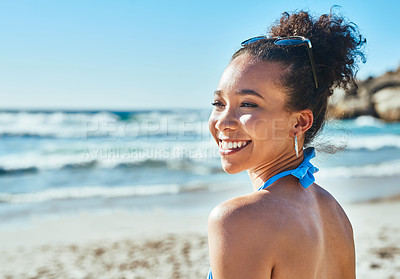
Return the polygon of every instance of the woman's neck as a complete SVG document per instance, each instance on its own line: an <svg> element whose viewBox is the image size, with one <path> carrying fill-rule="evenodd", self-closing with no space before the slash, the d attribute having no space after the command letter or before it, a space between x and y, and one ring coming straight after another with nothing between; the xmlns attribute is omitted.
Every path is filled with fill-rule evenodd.
<svg viewBox="0 0 400 279"><path fill-rule="evenodd" d="M299 151L299 157L296 157L295 152L285 153L271 161L266 162L266 163L261 165L257 168L248 170L248 173L253 185L253 190L256 191L270 178L275 175L284 171L295 169L304 159L303 151L301 148Z"/></svg>

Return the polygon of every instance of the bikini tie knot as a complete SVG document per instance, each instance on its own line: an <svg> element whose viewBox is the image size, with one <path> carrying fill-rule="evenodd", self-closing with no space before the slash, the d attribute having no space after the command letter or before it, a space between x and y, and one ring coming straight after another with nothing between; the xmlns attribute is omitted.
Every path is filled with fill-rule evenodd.
<svg viewBox="0 0 400 279"><path fill-rule="evenodd" d="M315 150L313 147L309 147L304 150L304 159L302 163L295 169L291 171L291 174L299 179L300 184L305 188L309 187L309 186L315 182L314 172L315 173L319 171L319 169L313 165L310 161L311 159L315 157Z"/></svg>
<svg viewBox="0 0 400 279"><path fill-rule="evenodd" d="M313 147L309 147L303 150L303 155L304 153L304 158L301 164L295 169L282 172L275 175L267 180L258 190L261 190L266 188L279 179L285 176L292 175L298 178L300 183L305 189L315 182L314 173L320 170L312 164L310 160L315 157L315 150Z"/></svg>

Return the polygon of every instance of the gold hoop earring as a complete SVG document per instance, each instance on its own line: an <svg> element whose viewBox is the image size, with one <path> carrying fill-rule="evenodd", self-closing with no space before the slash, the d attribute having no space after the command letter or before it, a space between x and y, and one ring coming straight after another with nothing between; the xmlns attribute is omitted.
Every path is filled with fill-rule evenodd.
<svg viewBox="0 0 400 279"><path fill-rule="evenodd" d="M296 157L299 157L298 151L298 147L297 134L295 134L295 144L294 148L295 146Z"/></svg>

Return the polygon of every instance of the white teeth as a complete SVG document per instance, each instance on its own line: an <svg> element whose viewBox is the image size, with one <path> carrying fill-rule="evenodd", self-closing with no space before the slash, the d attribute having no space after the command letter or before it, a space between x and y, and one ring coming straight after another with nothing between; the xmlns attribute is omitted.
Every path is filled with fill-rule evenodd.
<svg viewBox="0 0 400 279"><path fill-rule="evenodd" d="M246 146L248 142L244 141L239 141L235 142L229 141L230 142L225 141L221 141L219 144L220 148L224 150L228 150L232 149L239 148Z"/></svg>

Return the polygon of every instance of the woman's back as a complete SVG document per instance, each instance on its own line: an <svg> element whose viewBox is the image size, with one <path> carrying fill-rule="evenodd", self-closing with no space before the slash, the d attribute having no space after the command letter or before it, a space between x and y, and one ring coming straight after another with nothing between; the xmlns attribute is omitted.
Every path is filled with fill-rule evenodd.
<svg viewBox="0 0 400 279"><path fill-rule="evenodd" d="M316 184L304 189L293 176L281 179L266 189L226 201L212 211L209 222L211 258L213 255L213 249L224 249L224 245L230 250L230 257L224 256L224 260L234 262L237 269L227 276L226 269L223 273L225 278L272 278L276 279L293 278L299 279L306 278L355 278L355 257L352 228L350 223L341 207L331 195ZM242 257L243 254L249 256L248 246L255 257ZM219 270L213 270L214 278L218 278ZM228 234L230 239L225 239Z"/></svg>
<svg viewBox="0 0 400 279"><path fill-rule="evenodd" d="M355 253L352 227L346 215L341 207L333 197L326 191L314 183L313 185L306 189L299 188L295 198L286 202L282 202L283 217L288 221L285 222L288 227L282 232L287 241L282 242L287 246L281 250L280 257L277 263L274 267L271 278L344 278L355 278Z"/></svg>

